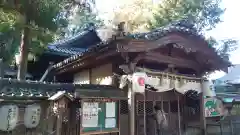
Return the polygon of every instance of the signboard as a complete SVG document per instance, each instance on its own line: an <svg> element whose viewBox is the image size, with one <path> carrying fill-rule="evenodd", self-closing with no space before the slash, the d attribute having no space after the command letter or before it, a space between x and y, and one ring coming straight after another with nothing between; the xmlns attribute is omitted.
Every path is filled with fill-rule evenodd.
<svg viewBox="0 0 240 135"><path fill-rule="evenodd" d="M214 117L223 115L221 113L221 109L222 111L223 107L221 100L220 100L216 98L205 98L204 100L205 116L206 117Z"/></svg>
<svg viewBox="0 0 240 135"><path fill-rule="evenodd" d="M82 132L90 132L97 131L112 130L113 128L117 128L118 114L118 105L116 101L109 99L99 99L101 98L94 100L85 100L82 104L82 129L83 127Z"/></svg>
<svg viewBox="0 0 240 135"><path fill-rule="evenodd" d="M100 103L94 102L84 102L83 104L82 121L82 127L98 127L98 113L99 109L98 104Z"/></svg>

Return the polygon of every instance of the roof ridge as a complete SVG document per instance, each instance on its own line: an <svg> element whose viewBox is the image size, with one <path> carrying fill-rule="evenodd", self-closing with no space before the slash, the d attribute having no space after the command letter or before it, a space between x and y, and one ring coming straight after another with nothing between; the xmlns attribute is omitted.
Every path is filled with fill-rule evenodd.
<svg viewBox="0 0 240 135"><path fill-rule="evenodd" d="M63 44L74 40L79 37L81 37L87 33L88 32L90 31L83 31L81 32L80 32L77 34L69 38L65 38L57 41L53 43L51 43L47 46L60 46L60 44Z"/></svg>
<svg viewBox="0 0 240 135"><path fill-rule="evenodd" d="M194 23L189 22L186 20L182 20L179 22L174 22L166 26L164 26L146 33L129 34L121 38L128 38L148 40L156 40L161 38L169 34L170 33L179 32L183 34L187 34L198 38L201 40L207 41L206 40L205 36L201 33L199 33L193 24ZM95 50L99 50L98 47L103 47L108 45L110 43L108 42L100 42L99 44L95 45L92 46L79 54L73 56L66 59L61 62L57 63L58 64L53 65L53 68L57 68L76 60L81 58L83 55L87 53ZM217 54L215 48L208 46L212 51L216 52L216 56ZM189 48L184 51L188 52L193 50L190 48L189 50ZM180 47L182 46L178 46L176 47ZM109 41L112 42L113 40Z"/></svg>
<svg viewBox="0 0 240 135"><path fill-rule="evenodd" d="M71 41L77 39L75 38L81 37L87 33L93 31L97 30L95 29L97 28L93 25L90 25L89 23L89 27L84 30L79 32L75 35L70 37L71 38L68 37L54 42L49 44L48 46L60 46L58 45L63 44Z"/></svg>
<svg viewBox="0 0 240 135"><path fill-rule="evenodd" d="M72 56L68 58L67 58L64 60L54 65L53 64L53 68L55 68L67 63L68 63L77 59L82 56L86 53L91 51L97 48L105 46L109 44L109 42L103 42L103 41L99 43L88 48L82 52L81 52L78 54Z"/></svg>

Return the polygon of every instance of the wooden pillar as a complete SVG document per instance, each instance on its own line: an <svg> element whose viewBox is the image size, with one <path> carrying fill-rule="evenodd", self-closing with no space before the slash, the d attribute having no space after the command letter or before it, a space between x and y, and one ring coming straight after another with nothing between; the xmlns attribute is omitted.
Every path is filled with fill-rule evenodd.
<svg viewBox="0 0 240 135"><path fill-rule="evenodd" d="M3 68L3 62L1 58L0 60L0 77L3 78L4 78L4 70L3 72L4 68L3 70L4 66Z"/></svg>
<svg viewBox="0 0 240 135"><path fill-rule="evenodd" d="M56 80L56 76L54 74L53 78L53 82L56 83L57 81Z"/></svg>
<svg viewBox="0 0 240 135"><path fill-rule="evenodd" d="M136 135L135 132L135 94L132 90L131 84L129 84L128 87L128 93L130 93L130 100L129 98L130 102L129 109L130 113L129 117L130 121L130 135Z"/></svg>
<svg viewBox="0 0 240 135"><path fill-rule="evenodd" d="M62 129L63 116L63 112L65 108L63 108L63 104L65 103L63 99L59 99L61 100L57 101L58 103L59 114L58 114L56 126L56 135L61 135Z"/></svg>
<svg viewBox="0 0 240 135"><path fill-rule="evenodd" d="M144 93L143 97L144 95L144 135L147 135L147 131L145 130L147 130L146 125L147 124L146 121L146 114L147 116L146 111L146 91L144 91L143 95Z"/></svg>
<svg viewBox="0 0 240 135"><path fill-rule="evenodd" d="M41 105L42 111L41 109L41 114L40 118L42 118L40 120L41 128L45 130L46 132L50 131L48 129L49 116L50 112L48 111L50 111L49 106L49 101L42 101L40 105Z"/></svg>
<svg viewBox="0 0 240 135"><path fill-rule="evenodd" d="M202 92L200 94L200 118L201 126L201 130L202 134L201 132L202 135L207 135L206 120L205 114L204 101L204 92L203 87L204 89L203 84L204 80L202 80L201 83L201 90Z"/></svg>
<svg viewBox="0 0 240 135"><path fill-rule="evenodd" d="M180 112L181 114L180 103L179 95L177 95L177 99L178 113L178 127L179 135L182 135L181 131L182 133L181 128L181 116Z"/></svg>
<svg viewBox="0 0 240 135"><path fill-rule="evenodd" d="M93 84L92 78L93 79L92 73L92 69L89 69L88 73L89 71L88 76L89 74L89 84Z"/></svg>

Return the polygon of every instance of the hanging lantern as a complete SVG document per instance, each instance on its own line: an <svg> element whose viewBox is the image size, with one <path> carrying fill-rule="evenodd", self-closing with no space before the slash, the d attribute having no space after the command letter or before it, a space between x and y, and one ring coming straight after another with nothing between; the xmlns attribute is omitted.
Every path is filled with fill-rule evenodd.
<svg viewBox="0 0 240 135"><path fill-rule="evenodd" d="M1 117L0 118L0 130L5 131L9 131L13 130L16 126L17 125L18 117L19 110L18 106L14 105L5 105L1 107L0 110Z"/></svg>
<svg viewBox="0 0 240 135"><path fill-rule="evenodd" d="M24 119L24 125L28 128L35 128L39 123L40 119L41 109L40 105L39 105L33 104L35 105L28 105L25 110Z"/></svg>

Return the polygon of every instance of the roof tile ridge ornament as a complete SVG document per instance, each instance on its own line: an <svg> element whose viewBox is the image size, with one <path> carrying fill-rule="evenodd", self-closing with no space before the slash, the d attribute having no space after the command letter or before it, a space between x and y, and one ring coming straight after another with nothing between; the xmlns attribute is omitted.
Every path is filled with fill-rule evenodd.
<svg viewBox="0 0 240 135"><path fill-rule="evenodd" d="M125 38L127 34L126 35L127 31L126 24L125 22L120 22L117 26L117 28L115 28L116 34L114 36L115 39L121 39Z"/></svg>

